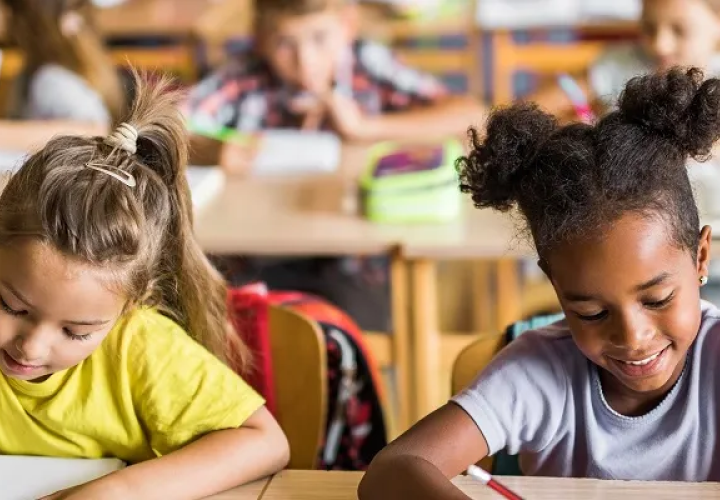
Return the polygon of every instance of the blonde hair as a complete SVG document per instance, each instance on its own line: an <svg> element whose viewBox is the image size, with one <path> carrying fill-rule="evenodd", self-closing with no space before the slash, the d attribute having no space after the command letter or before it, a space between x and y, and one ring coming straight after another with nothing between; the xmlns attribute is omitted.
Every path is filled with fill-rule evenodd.
<svg viewBox="0 0 720 500"><path fill-rule="evenodd" d="M351 3L351 0L255 0L253 5L256 27L275 16L282 15L299 16L321 12L328 9L339 8Z"/></svg>
<svg viewBox="0 0 720 500"><path fill-rule="evenodd" d="M0 195L0 245L9 244L14 238L31 236L39 239L69 258L110 271L115 285L124 293L130 306L152 306L177 322L194 338L221 359L242 370L250 360L246 348L238 339L229 360L228 347L238 336L228 334L227 293L226 284L205 256L193 235L192 204L185 172L188 154L187 136L182 116L178 108L179 94L171 91L169 79L149 84L136 74L137 96L129 114L109 137L60 136L53 139L41 150L28 158ZM117 138L131 142L132 147L122 147Z"/></svg>
<svg viewBox="0 0 720 500"><path fill-rule="evenodd" d="M24 75L28 83L34 72L45 64L56 64L82 77L101 97L113 120L118 120L125 110L126 102L124 90L115 66L94 23L92 2L88 0L2 0L8 11L10 18L6 24L12 38L25 55L25 68ZM75 25L71 31L63 29L63 23L71 19Z"/></svg>

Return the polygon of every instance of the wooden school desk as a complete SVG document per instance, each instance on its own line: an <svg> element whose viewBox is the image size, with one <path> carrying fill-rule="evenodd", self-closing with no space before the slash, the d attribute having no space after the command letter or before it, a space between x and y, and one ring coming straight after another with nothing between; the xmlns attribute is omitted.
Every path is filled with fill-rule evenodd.
<svg viewBox="0 0 720 500"><path fill-rule="evenodd" d="M260 500L262 497L272 478L265 478L243 486L207 498L206 500Z"/></svg>
<svg viewBox="0 0 720 500"><path fill-rule="evenodd" d="M678 498L691 498L701 500L717 499L720 495L720 483L643 482L605 481L582 479L533 478L527 477L499 477L500 481L528 500L597 499L652 500L674 500ZM363 474L359 472L287 471L283 471L275 476L260 499L265 500L353 500L357 498L356 490ZM459 477L453 481L465 493L473 499L484 500L500 499L498 495L476 481L465 477ZM226 500L234 500L232 496Z"/></svg>

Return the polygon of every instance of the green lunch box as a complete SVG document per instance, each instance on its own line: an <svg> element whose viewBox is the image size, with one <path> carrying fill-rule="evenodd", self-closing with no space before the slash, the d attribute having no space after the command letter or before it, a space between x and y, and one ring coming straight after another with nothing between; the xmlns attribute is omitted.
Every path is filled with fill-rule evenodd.
<svg viewBox="0 0 720 500"><path fill-rule="evenodd" d="M361 187L363 203L363 211L366 218L374 222L387 223L435 223L451 221L459 216L461 209L461 196L455 164L456 159L464 153L458 140L430 145L401 145L397 143L382 143L372 148L369 154L368 164L361 178Z"/></svg>

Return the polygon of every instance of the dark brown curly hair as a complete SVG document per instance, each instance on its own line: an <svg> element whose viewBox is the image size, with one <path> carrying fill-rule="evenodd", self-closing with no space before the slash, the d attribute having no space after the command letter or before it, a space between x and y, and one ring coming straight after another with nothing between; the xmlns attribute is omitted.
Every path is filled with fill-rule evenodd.
<svg viewBox="0 0 720 500"><path fill-rule="evenodd" d="M701 69L672 69L671 71L630 79L618 102L618 108L593 125L575 124L561 127L556 120L533 104L524 103L497 110L490 116L484 139L475 128L469 132L473 148L471 153L457 162L462 192L470 193L477 208L488 207L503 211L517 207L527 223L540 258L556 244L586 235L595 235L629 212L662 218L668 225L671 238L679 247L697 253L700 226L698 213L686 168L686 161L690 157L703 161L709 157L713 145L720 137L720 79L704 79Z"/></svg>

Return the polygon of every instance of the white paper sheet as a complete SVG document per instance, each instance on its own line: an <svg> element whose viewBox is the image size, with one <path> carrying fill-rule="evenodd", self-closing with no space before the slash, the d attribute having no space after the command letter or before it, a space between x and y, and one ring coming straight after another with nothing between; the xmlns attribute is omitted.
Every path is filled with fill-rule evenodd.
<svg viewBox="0 0 720 500"><path fill-rule="evenodd" d="M210 202L224 186L225 177L221 169L217 167L188 167L187 174L194 206L197 210L202 208ZM0 175L10 173L20 167L27 153L15 151L0 151Z"/></svg>
<svg viewBox="0 0 720 500"><path fill-rule="evenodd" d="M12 456L0 456L0 499L5 500L35 500L60 490L86 483L120 469L124 467L123 463L115 459L101 460L84 460Z"/></svg>

